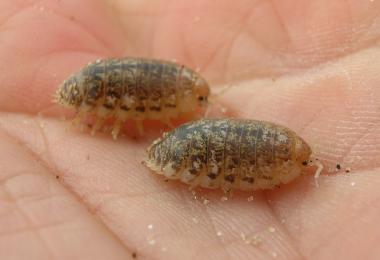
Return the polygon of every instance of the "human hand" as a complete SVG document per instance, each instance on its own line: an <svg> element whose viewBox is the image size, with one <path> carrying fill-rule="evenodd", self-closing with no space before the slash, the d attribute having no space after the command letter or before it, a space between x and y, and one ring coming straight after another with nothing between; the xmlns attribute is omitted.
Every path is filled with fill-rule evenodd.
<svg viewBox="0 0 380 260"><path fill-rule="evenodd" d="M0 4L0 90L0 259L126 259L135 257L143 259L354 259L375 259L379 252L376 246L380 236L378 197L380 150L380 79L377 72L380 4L376 1L291 1L191 1L72 0L18 1L2 0ZM161 130L149 129L146 138L135 140L127 136L114 141L108 133L94 136L74 130L67 130L60 117L65 111L51 104L51 98L60 82L89 61L108 56L141 56L176 60L193 68L199 67L203 76L211 83L213 90L228 85L235 85L217 100L236 117L267 120L290 127L308 142L326 167L317 189L310 174L272 191L236 194L229 201L221 201L222 194L218 191L199 191L197 200L193 199L186 186L176 182L165 182L140 164L146 148ZM343 166L339 173L334 172L337 163ZM126 128L134 125L128 121Z"/></svg>

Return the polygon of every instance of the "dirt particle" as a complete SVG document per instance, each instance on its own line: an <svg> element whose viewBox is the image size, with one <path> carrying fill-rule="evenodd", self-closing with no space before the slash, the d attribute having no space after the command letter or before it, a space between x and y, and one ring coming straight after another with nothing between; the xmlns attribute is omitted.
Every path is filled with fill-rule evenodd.
<svg viewBox="0 0 380 260"><path fill-rule="evenodd" d="M195 200L199 199L198 198L196 191L191 189L190 191L192 195L192 199Z"/></svg>
<svg viewBox="0 0 380 260"><path fill-rule="evenodd" d="M258 235L253 236L249 241L250 241L250 244L257 245L261 243L262 241L261 237Z"/></svg>
<svg viewBox="0 0 380 260"><path fill-rule="evenodd" d="M336 167L339 171L341 169L341 165L339 164L337 164Z"/></svg>
<svg viewBox="0 0 380 260"><path fill-rule="evenodd" d="M137 253L135 252L132 253L132 258L136 259L137 257Z"/></svg>
<svg viewBox="0 0 380 260"><path fill-rule="evenodd" d="M220 109L223 114L226 114L227 112L227 108L223 107L220 108L222 109Z"/></svg>
<svg viewBox="0 0 380 260"><path fill-rule="evenodd" d="M241 237L242 239L245 243L246 244L251 244L256 246L257 245L261 243L262 242L262 238L257 234L250 238L247 238L245 234L243 233L241 233Z"/></svg>
<svg viewBox="0 0 380 260"><path fill-rule="evenodd" d="M257 245L261 243L262 241L261 237L259 235L255 235L251 240L251 242L253 245Z"/></svg>
<svg viewBox="0 0 380 260"><path fill-rule="evenodd" d="M202 197L203 201L204 206L205 205L208 205L210 202L210 200L206 198Z"/></svg>
<svg viewBox="0 0 380 260"><path fill-rule="evenodd" d="M228 197L225 196L221 197L220 201L221 200L223 202L228 200Z"/></svg>
<svg viewBox="0 0 380 260"><path fill-rule="evenodd" d="M271 225L268 229L268 230L270 233L274 233L276 230L276 228L272 226Z"/></svg>

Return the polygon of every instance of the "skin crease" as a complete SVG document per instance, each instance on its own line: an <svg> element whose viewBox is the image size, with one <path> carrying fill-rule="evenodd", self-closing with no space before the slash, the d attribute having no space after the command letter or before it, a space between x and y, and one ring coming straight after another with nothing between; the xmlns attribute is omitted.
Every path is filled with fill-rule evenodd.
<svg viewBox="0 0 380 260"><path fill-rule="evenodd" d="M139 259L329 259L377 259L379 252L380 227L378 223L380 192L380 96L378 71L380 56L378 45L380 22L379 1L327 0L302 1L292 0L253 1L249 0L221 1L115 0L111 1L75 0L18 1L1 0L0 8L0 259L130 259L135 251ZM145 138L133 140L133 123L126 123L126 136L114 142L109 134L99 134L94 137L74 129L66 130L67 123L59 119L67 111L51 104L51 98L59 83L71 73L95 58L124 55L174 59L193 68L199 67L203 76L208 79L214 91L230 84L236 85L217 99L234 116L272 121L290 127L308 142L326 167L316 189L312 175L306 175L276 190L254 193L252 202L246 199L253 194L236 192L232 200L221 202L221 192L199 191L198 197L208 197L208 204L193 199L186 186L175 182L166 182L140 165L145 149L153 139L160 135L160 125L151 122ZM248 244L241 238L243 233L249 240L258 235L261 242ZM337 162L343 167L341 171L335 172ZM215 105L213 114L219 113Z"/></svg>

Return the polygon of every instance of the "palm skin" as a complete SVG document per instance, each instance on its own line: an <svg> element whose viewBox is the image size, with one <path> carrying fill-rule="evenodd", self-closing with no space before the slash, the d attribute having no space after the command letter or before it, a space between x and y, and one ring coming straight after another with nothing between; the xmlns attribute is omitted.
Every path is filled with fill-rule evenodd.
<svg viewBox="0 0 380 260"><path fill-rule="evenodd" d="M380 226L377 222L379 213L380 155L380 79L377 72L380 4L376 1L329 1L325 0L303 1L290 0L282 1L134 1L112 0L20 1L2 0L0 4L0 90L0 259L127 259L135 257L147 259L377 259L379 252ZM326 167L316 189L311 175L305 175L290 184L271 191L248 193L237 192L231 200L221 202L222 192L200 190L197 196L211 201L206 206L203 199L194 200L185 185L175 182L165 182L141 165L146 146L161 132L153 123L145 138L133 139L127 134L116 142L107 134L91 135L74 130L66 130L67 123L59 119L66 111L51 103L51 97L62 80L89 61L107 56L144 56L176 60L193 68L199 67L216 92L218 87L235 85L217 100L234 116L266 120L286 125L306 139ZM337 162L344 168L338 172L334 171ZM346 166L352 170L345 174ZM247 243L253 237L260 238Z"/></svg>

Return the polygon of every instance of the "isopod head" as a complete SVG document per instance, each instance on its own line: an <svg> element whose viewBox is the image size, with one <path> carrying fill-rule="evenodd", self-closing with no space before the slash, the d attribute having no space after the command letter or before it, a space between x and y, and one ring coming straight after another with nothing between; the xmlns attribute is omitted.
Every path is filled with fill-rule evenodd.
<svg viewBox="0 0 380 260"><path fill-rule="evenodd" d="M310 147L302 138L298 136L294 136L295 140L295 150L294 154L296 158L295 159L296 162L300 164L307 164L309 160L312 153L312 151Z"/></svg>
<svg viewBox="0 0 380 260"><path fill-rule="evenodd" d="M55 97L57 102L65 106L70 107L79 107L83 100L83 96L81 92L81 89L78 84L77 80L75 76L71 76L71 77L64 81L58 89L58 90Z"/></svg>
<svg viewBox="0 0 380 260"><path fill-rule="evenodd" d="M199 77L195 83L194 88L194 93L200 107L204 107L208 105L208 97L210 94L210 89L208 84L203 78Z"/></svg>

